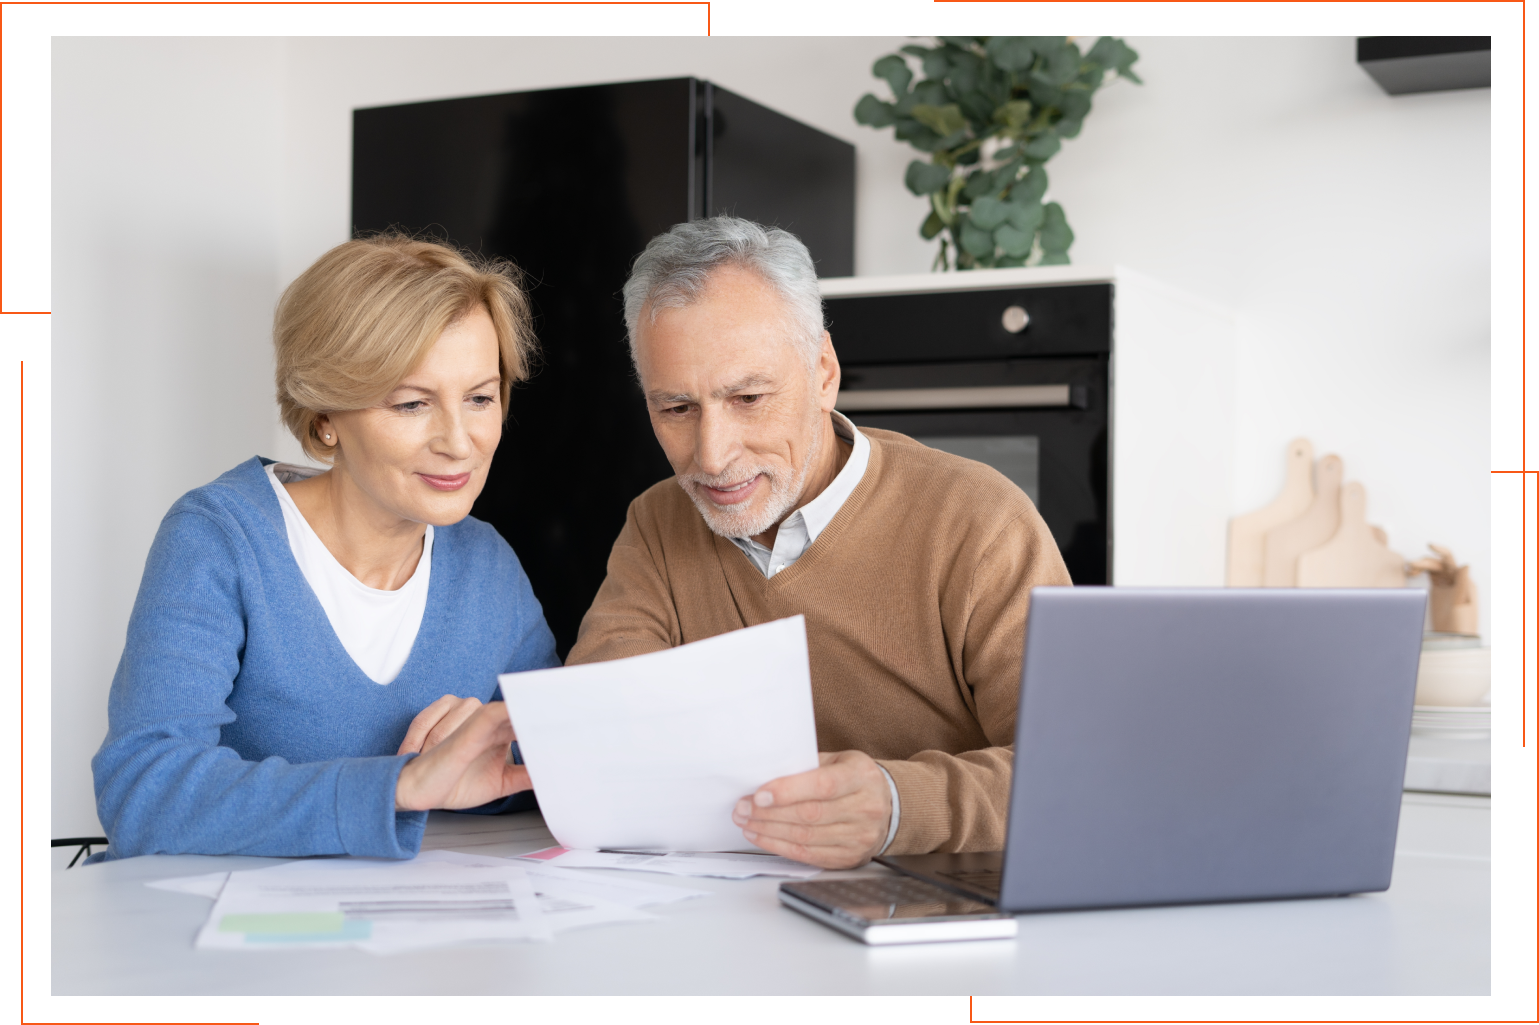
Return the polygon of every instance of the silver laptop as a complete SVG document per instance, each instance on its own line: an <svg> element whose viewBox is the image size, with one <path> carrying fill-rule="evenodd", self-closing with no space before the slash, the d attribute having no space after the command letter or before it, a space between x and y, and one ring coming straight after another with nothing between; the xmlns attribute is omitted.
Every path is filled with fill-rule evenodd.
<svg viewBox="0 0 1539 1025"><path fill-rule="evenodd" d="M943 891L1007 912L1336 895L1389 888L1424 617L1425 592L1419 589L1162 589L1085 587L1034 589L1027 626L1005 852L879 857L880 863ZM828 908L838 901L801 884L783 884L783 897Z"/></svg>

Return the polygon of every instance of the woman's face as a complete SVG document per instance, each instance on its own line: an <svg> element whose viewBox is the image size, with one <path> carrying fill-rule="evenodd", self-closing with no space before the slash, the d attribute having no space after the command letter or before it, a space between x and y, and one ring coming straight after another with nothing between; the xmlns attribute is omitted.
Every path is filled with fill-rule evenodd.
<svg viewBox="0 0 1539 1025"><path fill-rule="evenodd" d="M498 339L486 308L477 306L442 333L420 363L377 408L330 413L319 418L320 435L331 433L336 470L347 478L344 484L371 508L357 511L445 527L465 518L483 487L502 428Z"/></svg>

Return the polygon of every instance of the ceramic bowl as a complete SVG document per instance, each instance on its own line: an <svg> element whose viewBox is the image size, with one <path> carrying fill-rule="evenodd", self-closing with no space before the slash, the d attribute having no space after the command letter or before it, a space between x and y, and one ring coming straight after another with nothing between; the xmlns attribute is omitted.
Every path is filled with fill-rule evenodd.
<svg viewBox="0 0 1539 1025"><path fill-rule="evenodd" d="M1426 705L1467 707L1476 705L1490 687L1490 648L1465 647L1461 648L1426 648L1421 653L1415 700L1416 705Z"/></svg>

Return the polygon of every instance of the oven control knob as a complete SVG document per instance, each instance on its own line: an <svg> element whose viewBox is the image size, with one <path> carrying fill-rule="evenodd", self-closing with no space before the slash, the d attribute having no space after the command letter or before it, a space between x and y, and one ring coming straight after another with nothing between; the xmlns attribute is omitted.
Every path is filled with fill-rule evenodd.
<svg viewBox="0 0 1539 1025"><path fill-rule="evenodd" d="M1004 329L1011 334L1020 334L1030 323L1029 313L1020 305L1011 305L1004 310L1001 319Z"/></svg>

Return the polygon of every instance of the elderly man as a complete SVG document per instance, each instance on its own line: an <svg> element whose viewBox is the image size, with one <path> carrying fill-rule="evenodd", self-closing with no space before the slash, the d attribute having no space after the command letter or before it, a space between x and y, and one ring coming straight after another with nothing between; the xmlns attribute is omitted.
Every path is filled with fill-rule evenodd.
<svg viewBox="0 0 1539 1025"><path fill-rule="evenodd" d="M1050 533L1027 496L993 468L930 448L895 432L857 428L834 409L841 376L808 250L793 235L736 218L720 217L679 225L648 243L623 291L632 354L657 437L677 475L635 498L609 560L607 577L583 622L569 665L632 656L797 614L805 617L821 768L769 782L739 802L733 817L748 842L768 851L829 868L854 867L879 854L1003 848L1025 617L1031 587L1070 581ZM720 666L723 683L730 683L734 666Z"/></svg>

